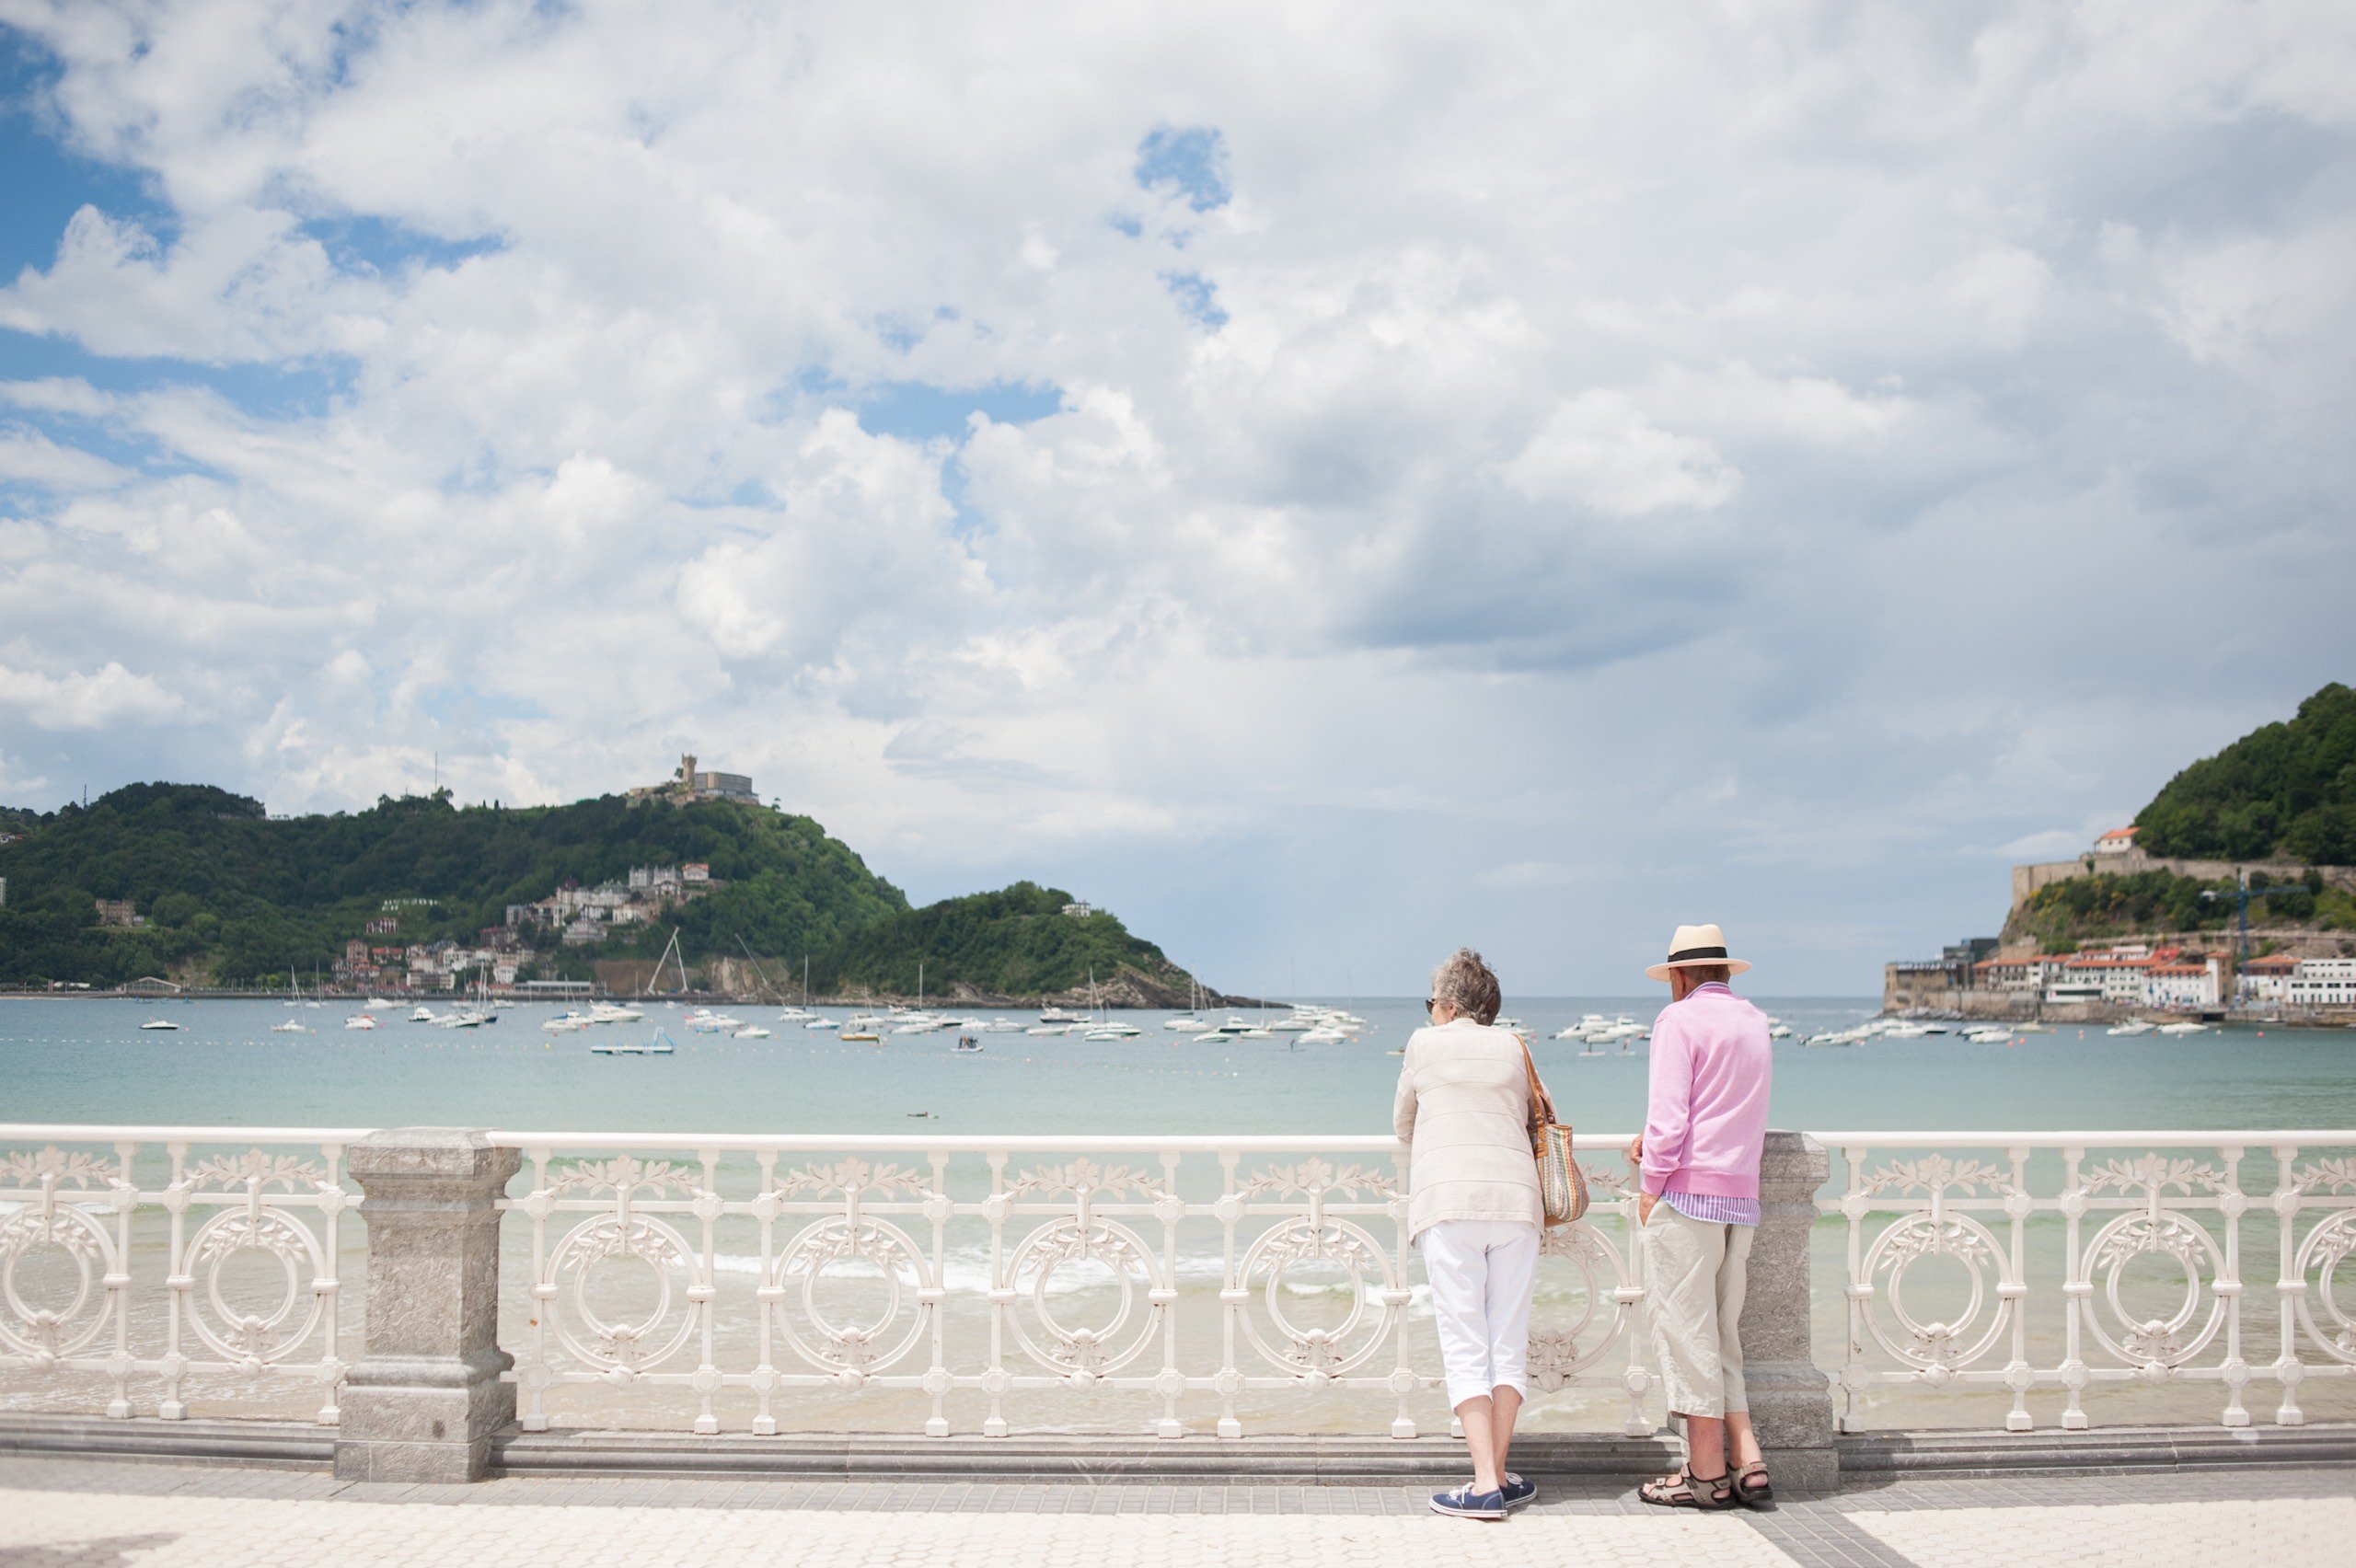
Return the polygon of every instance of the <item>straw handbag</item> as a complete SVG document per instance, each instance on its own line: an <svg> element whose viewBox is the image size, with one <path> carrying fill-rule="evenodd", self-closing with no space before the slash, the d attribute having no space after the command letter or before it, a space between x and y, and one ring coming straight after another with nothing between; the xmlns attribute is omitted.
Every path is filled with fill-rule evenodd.
<svg viewBox="0 0 2356 1568"><path fill-rule="evenodd" d="M1573 1128L1556 1123L1554 1107L1538 1074L1527 1043L1521 1042L1531 1104L1530 1141L1538 1170L1546 1228L1575 1222L1588 1211L1589 1195L1585 1177L1573 1153Z"/></svg>

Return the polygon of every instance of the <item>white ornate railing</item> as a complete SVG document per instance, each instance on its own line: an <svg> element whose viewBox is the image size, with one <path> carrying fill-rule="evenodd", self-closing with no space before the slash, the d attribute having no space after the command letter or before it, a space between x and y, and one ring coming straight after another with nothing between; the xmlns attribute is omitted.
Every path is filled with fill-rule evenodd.
<svg viewBox="0 0 2356 1568"><path fill-rule="evenodd" d="M1420 1276L1404 1232L1405 1152L1390 1138L743 1137L526 1133L373 1136L358 1130L0 1125L0 1405L163 1415L301 1411L350 1429L369 1389L386 1400L440 1398L431 1378L404 1393L405 1369L445 1354L489 1379L491 1339L511 1354L521 1424L676 1423L698 1431L816 1429L870 1413L907 1430L1006 1432L1018 1424L1241 1434L1293 1421L1412 1435L1437 1379L1437 1351L1412 1309ZM2277 1424L2356 1407L2356 1131L1830 1135L1834 1177L1818 1195L1819 1353L1848 1429L1960 1418L2029 1429L2032 1396L2054 1396L2064 1428L2113 1419L2250 1423L2248 1387L2272 1385ZM1618 1138L1581 1138L1599 1204L1587 1223L1548 1234L1530 1352L1533 1392L1586 1391L1577 1414L1641 1435L1658 1423ZM387 1313L387 1332L431 1322L446 1349L386 1348L373 1368L353 1369L360 1234L342 1218L364 1181L385 1204L369 1225L410 1224L369 1286L435 1306ZM1752 1293L1795 1312L1807 1287L1806 1238L1789 1231L1772 1277L1754 1262ZM1815 1167L1778 1201L1796 1227ZM479 1274L453 1261L479 1244Z"/></svg>
<svg viewBox="0 0 2356 1568"><path fill-rule="evenodd" d="M1928 1389L1989 1388L2010 1393L2006 1430L2031 1430L2030 1391L2062 1389L2064 1429L2087 1427L2086 1391L2102 1383L2223 1384L2224 1426L2248 1425L2244 1389L2262 1378L2280 1386L2277 1424L2300 1424L2302 1382L2356 1373L2356 1323L2334 1289L2356 1242L2356 1136L2346 1131L1823 1135L1842 1190L1818 1205L1846 1219L1847 1348L1838 1380L1843 1428L1865 1426L1860 1402L1877 1385ZM1917 1267L1950 1269L1946 1286L1907 1279Z"/></svg>
<svg viewBox="0 0 2356 1568"><path fill-rule="evenodd" d="M123 1418L136 1412L134 1380L156 1380L153 1413L168 1420L187 1414L190 1385L210 1372L285 1385L287 1378L317 1385L318 1423L335 1424L345 1364L339 1356L341 1215L357 1197L340 1183L342 1153L365 1130L0 1125L0 1370L64 1378L94 1374L110 1391L105 1413ZM269 1259L258 1280L239 1259Z"/></svg>
<svg viewBox="0 0 2356 1568"><path fill-rule="evenodd" d="M1182 1435L1184 1397L1213 1395L1219 1435L1240 1435L1243 1396L1355 1391L1386 1398L1393 1436L1415 1435L1409 1397L1438 1383L1406 1332L1413 1278L1400 1146L1389 1137L1264 1138L874 1137L847 1142L824 1136L669 1137L500 1132L491 1141L523 1152L527 1189L501 1205L527 1221L532 1310L514 1375L525 1429L547 1428L551 1393L568 1386L664 1386L692 1395L694 1431L719 1432L722 1390L749 1393L753 1434L779 1431L778 1401L796 1391L899 1389L923 1396L927 1434L947 1435L953 1393L981 1395L985 1435L1007 1433L1010 1395L1123 1391L1146 1401L1161 1436ZM1628 1245L1617 1159L1589 1172L1601 1202L1589 1221L1547 1234L1541 1274L1577 1275L1584 1306L1571 1320L1534 1321L1530 1366L1533 1389L1607 1389L1625 1397L1624 1430L1649 1433L1639 1266ZM1340 1274L1348 1300L1338 1322L1300 1324L1286 1309L1287 1272L1316 1267ZM655 1281L619 1311L591 1301L590 1271L622 1259L653 1270ZM1088 1321L1055 1305L1058 1277L1093 1268L1101 1280ZM867 1303L852 1314L822 1302L829 1276L868 1284ZM1182 1289L1189 1267L1216 1271L1216 1291ZM964 1284L953 1284L953 1252L980 1266ZM1584 1138L1582 1150L1617 1149L1612 1139ZM751 1332L719 1332L725 1315Z"/></svg>

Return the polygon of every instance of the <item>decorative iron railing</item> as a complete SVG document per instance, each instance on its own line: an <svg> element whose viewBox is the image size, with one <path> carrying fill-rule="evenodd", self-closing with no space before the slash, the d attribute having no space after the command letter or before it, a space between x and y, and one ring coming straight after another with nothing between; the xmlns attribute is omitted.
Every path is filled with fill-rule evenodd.
<svg viewBox="0 0 2356 1568"><path fill-rule="evenodd" d="M1004 1433L1021 1424L1241 1435L1313 1411L1325 1427L1412 1435L1438 1412L1436 1349L1415 1316L1420 1277L1404 1229L1405 1152L1390 1138L725 1137L504 1132L466 1136L500 1160L450 1203L478 1205L485 1272L504 1275L503 1297L459 1295L477 1342L508 1351L522 1425L676 1424L699 1432L818 1429L872 1413L905 1431ZM1846 1429L1983 1420L2014 1430L2113 1420L2251 1423L2253 1402L2282 1425L2356 1408L2356 1131L1829 1134L1833 1178L1816 1196L1817 1353ZM300 1413L333 1424L357 1342L364 1236L343 1215L358 1199L361 1129L0 1125L0 1406L156 1415ZM1530 1353L1533 1395L1573 1394L1582 1419L1642 1435L1661 1417L1643 1327L1644 1283L1618 1138L1580 1138L1599 1202L1587 1222L1547 1234ZM1789 1271L1753 1278L1752 1294L1807 1293L1807 1238L1791 1232ZM452 1263L400 1251L378 1259L375 1290ZM1813 1173L1784 1189L1795 1226Z"/></svg>
<svg viewBox="0 0 2356 1568"><path fill-rule="evenodd" d="M516 1354L520 1423L530 1431L551 1424L550 1400L568 1387L666 1387L694 1399L693 1430L719 1432L723 1390L749 1399L752 1433L778 1432L780 1400L819 1391L900 1390L926 1401L923 1431L947 1435L953 1394L978 1396L984 1435L1007 1433L1011 1397L1122 1392L1143 1401L1159 1435L1183 1435L1182 1400L1211 1398L1219 1435L1240 1435L1249 1396L1356 1393L1387 1400L1392 1435L1415 1435L1409 1397L1436 1385L1430 1344L1414 1345L1406 1327L1414 1281L1400 1146L1383 1138L728 1138L496 1133L491 1141L524 1153L525 1188L501 1205L528 1223L532 1309ZM1565 1313L1534 1321L1530 1367L1533 1390L1608 1389L1624 1402L1624 1430L1650 1432L1640 1270L1621 1208L1600 1206L1589 1221L1549 1232L1542 1252L1542 1290L1569 1300ZM602 1309L590 1299L590 1271L626 1259L653 1274L625 1313ZM1303 1322L1288 1288L1311 1271L1338 1277L1325 1321ZM1616 1159L1589 1171L1599 1195L1624 1192ZM828 1307L829 1284L866 1286L860 1306ZM1600 1137L1579 1141L1589 1152L1620 1147Z"/></svg>
<svg viewBox="0 0 2356 1568"><path fill-rule="evenodd" d="M1861 1407L1873 1389L1996 1389L2009 1396L2006 1430L2032 1429L2031 1391L2060 1388L2065 1430L2089 1426L2085 1395L2101 1385L2223 1385L2222 1424L2249 1424L2244 1392L2255 1381L2278 1387L2277 1424L2301 1424L2300 1387L2309 1378L2346 1378L2356 1370L2356 1322L2336 1291L2356 1243L2356 1134L2341 1131L2021 1134L1823 1134L1840 1191L1818 1207L1846 1221L1847 1347L1836 1378L1843 1429L1867 1426ZM1908 1278L1946 1269L1944 1287Z"/></svg>
<svg viewBox="0 0 2356 1568"><path fill-rule="evenodd" d="M62 1387L75 1379L105 1389L104 1413L123 1418L145 1410L169 1420L186 1415L192 1386L231 1405L250 1401L256 1389L317 1388L317 1421L333 1424L346 1365L339 1353L342 1215L359 1197L341 1183L343 1151L366 1130L0 1125L0 1370Z"/></svg>

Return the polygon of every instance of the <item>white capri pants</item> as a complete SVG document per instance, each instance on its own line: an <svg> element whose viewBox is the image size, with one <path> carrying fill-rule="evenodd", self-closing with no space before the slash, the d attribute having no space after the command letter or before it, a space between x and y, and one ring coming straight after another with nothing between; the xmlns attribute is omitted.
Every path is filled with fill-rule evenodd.
<svg viewBox="0 0 2356 1568"><path fill-rule="evenodd" d="M1418 1240L1432 1297L1450 1409L1503 1386L1525 1393L1528 1331L1542 1232L1539 1226L1522 1221L1443 1220L1426 1228Z"/></svg>

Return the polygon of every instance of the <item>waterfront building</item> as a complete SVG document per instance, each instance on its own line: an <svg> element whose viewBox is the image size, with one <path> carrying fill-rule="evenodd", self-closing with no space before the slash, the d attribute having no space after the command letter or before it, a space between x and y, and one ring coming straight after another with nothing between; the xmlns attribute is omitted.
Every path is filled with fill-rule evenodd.
<svg viewBox="0 0 2356 1568"><path fill-rule="evenodd" d="M2290 979L2301 962L2295 954L2279 953L2248 960L2240 966L2235 984L2236 999L2246 1005L2281 1005L2288 1002Z"/></svg>
<svg viewBox="0 0 2356 1568"><path fill-rule="evenodd" d="M2131 949L2080 953L2063 960L2060 983L2075 990L2091 985L2098 1000L2129 1005L2142 1005L2145 1000L2145 975L2156 960L2147 950L2140 952ZM2062 1000L2049 988L2049 1000Z"/></svg>
<svg viewBox="0 0 2356 1568"><path fill-rule="evenodd" d="M2136 847L2135 842L2139 828L2131 826L2111 830L2099 836L2093 846L2092 853L2099 857L2122 856L2131 853Z"/></svg>
<svg viewBox="0 0 2356 1568"><path fill-rule="evenodd" d="M2222 960L2211 955L2199 963L2152 963L2143 974L2143 1000L2146 1006L2158 1009L2189 1010L2213 1009L2221 1005L2223 986Z"/></svg>
<svg viewBox="0 0 2356 1568"><path fill-rule="evenodd" d="M2287 1001L2296 1007L2356 1007L2356 958L2312 958L2301 961L2291 976L2287 989Z"/></svg>
<svg viewBox="0 0 2356 1568"><path fill-rule="evenodd" d="M1981 960L1973 966L1977 988L2008 992L2036 992L2043 989L2050 978L2058 977L2061 962L2032 951L2004 953Z"/></svg>

